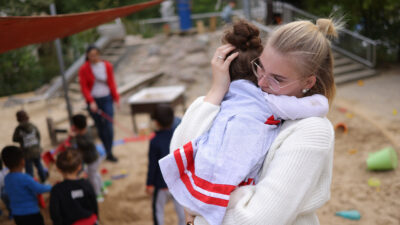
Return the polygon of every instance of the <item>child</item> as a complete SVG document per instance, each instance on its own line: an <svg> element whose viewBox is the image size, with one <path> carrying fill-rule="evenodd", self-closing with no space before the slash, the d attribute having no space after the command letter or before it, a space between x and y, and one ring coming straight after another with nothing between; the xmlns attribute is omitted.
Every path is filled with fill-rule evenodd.
<svg viewBox="0 0 400 225"><path fill-rule="evenodd" d="M316 116L325 116L329 108L327 98L321 95L314 95L307 97L299 98L283 95L275 95L264 93L256 86L257 80L252 68L252 61L258 58L263 49L257 28L245 22L239 22L234 25L232 30L225 33L224 42L233 45L240 52L238 57L232 62L229 68L229 73L232 81L228 91L221 104L220 110L209 130L197 138L160 160L160 167L171 194L192 214L203 216L209 224L216 225L221 224L230 198L230 194L237 186L246 185L255 185L258 181L258 174L263 164L266 155L280 128L280 122L277 118L291 120ZM216 60L224 60L223 56L218 56Z"/></svg>
<svg viewBox="0 0 400 225"><path fill-rule="evenodd" d="M37 194L48 192L52 189L50 185L43 185L37 182L30 176L23 173L23 170L25 165L24 156L22 150L15 146L5 146L2 151L2 159L9 170L9 172L5 178L5 190L9 198L12 215L17 225L44 225L44 222L38 206Z"/></svg>
<svg viewBox="0 0 400 225"><path fill-rule="evenodd" d="M98 201L100 202L104 201L103 196L103 183L99 171L99 167L101 162L101 158L100 158L92 137L87 129L87 123L86 116L81 114L77 114L72 117L71 139L70 141L72 146L78 149L82 156L83 161L87 166L86 171L88 175L88 178L95 191Z"/></svg>
<svg viewBox="0 0 400 225"><path fill-rule="evenodd" d="M154 224L160 225L164 224L164 209L165 205L169 199L172 199L174 203L176 212L178 216L180 225L184 225L185 221L183 208L173 198L169 192L161 173L158 161L169 153L169 147L174 129L177 125L172 123L174 123L174 113L171 107L165 104L161 104L156 106L155 112L151 115L156 131L156 136L150 141L149 154L149 159L146 191L148 195L153 195L153 201L152 203Z"/></svg>
<svg viewBox="0 0 400 225"><path fill-rule="evenodd" d="M1 158L0 160L0 197L9 212L9 218L12 219L11 209L10 208L8 195L5 192L4 184L5 176L7 175L8 171L9 170L5 167L3 167L3 164ZM2 212L0 209L0 214L1 216Z"/></svg>
<svg viewBox="0 0 400 225"><path fill-rule="evenodd" d="M98 207L96 199L96 195L90 183L84 179L79 179L78 174L82 166L82 159L80 153L74 149L70 149L59 154L56 161L57 168L63 176L64 180L53 187L50 198L50 214L54 225L59 225L82 224L93 225L97 224L98 216Z"/></svg>
<svg viewBox="0 0 400 225"><path fill-rule="evenodd" d="M42 165L40 158L41 153L42 149L40 145L40 133L36 126L29 122L29 115L23 110L21 110L16 113L17 120L19 124L16 128L13 135L13 141L19 143L22 150L23 150L25 161L25 172L33 177L33 167L32 162L37 169L40 180L43 183L46 179L47 174Z"/></svg>

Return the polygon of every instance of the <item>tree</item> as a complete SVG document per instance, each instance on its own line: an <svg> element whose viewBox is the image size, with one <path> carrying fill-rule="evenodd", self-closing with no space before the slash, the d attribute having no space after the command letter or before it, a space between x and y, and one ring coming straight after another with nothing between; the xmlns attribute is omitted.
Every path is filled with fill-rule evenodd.
<svg viewBox="0 0 400 225"><path fill-rule="evenodd" d="M328 16L331 12L333 8L338 8L345 17L348 26L350 30L354 30L356 25L361 28L360 33L372 39L382 41L388 43L391 47L393 49L397 51L398 56L397 60L400 60L400 0L382 0L378 1L372 0L355 0L351 1L343 0L328 0L324 1L314 0L306 0L301 4L305 10L319 16Z"/></svg>

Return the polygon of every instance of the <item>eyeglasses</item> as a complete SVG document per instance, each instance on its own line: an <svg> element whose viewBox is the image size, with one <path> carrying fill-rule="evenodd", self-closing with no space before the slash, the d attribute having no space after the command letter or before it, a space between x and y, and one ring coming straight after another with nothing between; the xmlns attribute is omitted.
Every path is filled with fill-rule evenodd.
<svg viewBox="0 0 400 225"><path fill-rule="evenodd" d="M258 80L259 80L264 77L268 81L268 85L270 89L274 91L278 91L293 84L299 80L295 80L288 83L284 85L280 85L285 81L280 81L275 78L275 77L268 74L267 73L261 63L259 59L260 58L257 58L251 61L251 63L252 69L254 73Z"/></svg>

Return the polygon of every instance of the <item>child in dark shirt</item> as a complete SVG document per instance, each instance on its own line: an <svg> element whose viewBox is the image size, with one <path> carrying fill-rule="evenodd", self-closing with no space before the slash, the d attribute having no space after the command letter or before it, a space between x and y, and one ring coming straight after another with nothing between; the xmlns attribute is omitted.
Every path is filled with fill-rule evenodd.
<svg viewBox="0 0 400 225"><path fill-rule="evenodd" d="M101 176L99 170L100 164L102 160L99 156L99 154L96 148L93 138L90 134L87 128L87 121L86 116L81 114L77 114L72 117L72 126L70 135L72 136L70 140L72 146L77 149L81 153L83 162L86 166L85 171L87 172L88 178L93 187L99 202L103 202L103 184Z"/></svg>
<svg viewBox="0 0 400 225"><path fill-rule="evenodd" d="M23 150L25 161L25 172L33 177L33 163L38 171L39 178L42 183L46 180L47 173L43 167L40 156L42 149L40 145L40 133L36 126L29 122L29 115L23 110L21 110L16 113L17 120L19 124L16 128L13 135L13 141L19 143L22 150Z"/></svg>
<svg viewBox="0 0 400 225"><path fill-rule="evenodd" d="M55 185L51 191L50 202L50 214L54 225L65 225L84 224L93 225L97 224L98 216L98 207L95 193L92 186L87 180L79 178L78 174L82 166L82 158L78 151L74 149L69 149L59 154L55 164L65 180Z"/></svg>
<svg viewBox="0 0 400 225"><path fill-rule="evenodd" d="M153 195L153 201L152 203L154 224L160 225L164 224L164 209L165 205L169 199L172 199L174 203L176 212L179 220L179 225L183 225L185 222L183 207L178 204L169 192L166 184L161 173L158 161L165 156L169 154L169 146L174 130L178 126L174 122L174 114L173 110L170 106L163 104L159 104L151 116L156 130L156 136L150 141L149 154L148 175L147 173L146 191L148 195Z"/></svg>
<svg viewBox="0 0 400 225"><path fill-rule="evenodd" d="M22 172L25 166L25 163L22 150L15 146L6 146L2 151L1 155L5 165L8 167L9 171L5 178L5 190L9 198L12 215L17 225L43 225L44 222L38 206L37 194L48 192L52 189L50 185L43 185L37 182L30 176Z"/></svg>

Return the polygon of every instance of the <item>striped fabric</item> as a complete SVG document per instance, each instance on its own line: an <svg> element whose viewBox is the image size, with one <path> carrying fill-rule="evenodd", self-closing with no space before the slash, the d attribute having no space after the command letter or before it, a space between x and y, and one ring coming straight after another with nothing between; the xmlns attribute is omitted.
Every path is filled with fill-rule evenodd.
<svg viewBox="0 0 400 225"><path fill-rule="evenodd" d="M230 198L230 194L237 186L257 183L257 176L270 145L279 131L279 125L272 115L260 89L248 81L240 80L232 82L230 88L221 105L221 109L209 131L178 149L159 161L161 171L171 193L178 202L192 212L203 216L212 225L221 224Z"/></svg>

